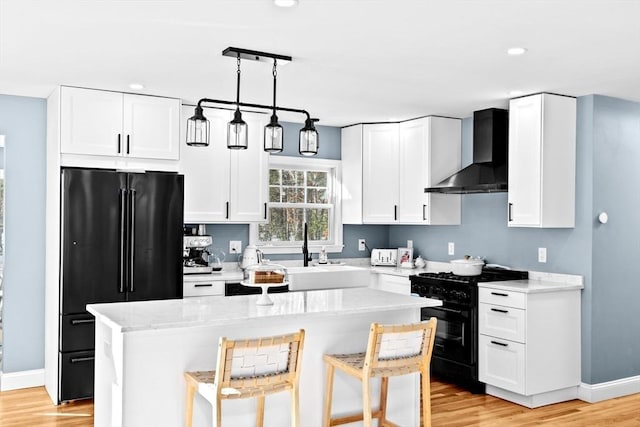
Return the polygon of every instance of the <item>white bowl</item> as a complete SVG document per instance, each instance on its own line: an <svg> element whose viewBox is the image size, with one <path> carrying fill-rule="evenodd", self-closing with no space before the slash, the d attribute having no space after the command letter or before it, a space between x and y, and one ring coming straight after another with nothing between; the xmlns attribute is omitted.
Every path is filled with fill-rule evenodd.
<svg viewBox="0 0 640 427"><path fill-rule="evenodd" d="M450 262L452 269L452 273L457 275L466 276L473 276L480 275L482 271L482 267L484 266L484 261L476 259L461 259L457 260L451 260Z"/></svg>

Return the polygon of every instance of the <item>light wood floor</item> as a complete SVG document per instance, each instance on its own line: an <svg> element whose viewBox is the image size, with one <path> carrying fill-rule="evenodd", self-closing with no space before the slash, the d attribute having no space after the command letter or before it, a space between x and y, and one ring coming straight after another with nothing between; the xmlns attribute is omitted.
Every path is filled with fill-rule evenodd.
<svg viewBox="0 0 640 427"><path fill-rule="evenodd" d="M606 426L626 427L640 426L640 394L633 395L592 404L586 403L578 400L532 409L525 408L487 395L473 395L454 386L434 380L432 384L432 423L434 427L445 426L450 427L493 426L568 426L572 427L585 426L593 427ZM37 426L76 427L93 426L93 405L91 401L76 402L56 407L50 401L43 387L33 388L0 393L0 426L32 427ZM301 420L304 424L304 413Z"/></svg>

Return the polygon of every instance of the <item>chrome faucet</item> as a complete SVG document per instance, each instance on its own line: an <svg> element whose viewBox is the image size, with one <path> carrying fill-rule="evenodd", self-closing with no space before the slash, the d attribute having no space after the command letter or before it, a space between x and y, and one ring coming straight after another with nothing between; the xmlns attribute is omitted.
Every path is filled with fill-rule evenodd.
<svg viewBox="0 0 640 427"><path fill-rule="evenodd" d="M304 239L302 248L303 258L303 266L308 268L308 264L311 259L312 259L308 249L308 225L305 221L304 226Z"/></svg>

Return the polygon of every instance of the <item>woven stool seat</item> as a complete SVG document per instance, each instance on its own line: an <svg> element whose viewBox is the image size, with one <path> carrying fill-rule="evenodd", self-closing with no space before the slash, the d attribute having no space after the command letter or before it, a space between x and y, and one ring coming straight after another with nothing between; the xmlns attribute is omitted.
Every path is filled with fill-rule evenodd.
<svg viewBox="0 0 640 427"><path fill-rule="evenodd" d="M243 340L229 340L224 337L220 338L216 371L193 371L184 373L187 389L187 397L185 418L187 427L192 427L193 401L197 390L205 397L213 395L216 401L212 402L214 423L217 427L221 426L222 419L221 400L257 397L256 426L263 426L265 395L285 391L291 391L291 422L294 427L299 426L298 386L304 336L304 329L294 334ZM213 391L213 393L204 393L205 389ZM216 373L221 371L222 375Z"/></svg>
<svg viewBox="0 0 640 427"><path fill-rule="evenodd" d="M327 366L325 399L323 425L326 427L364 420L364 427L372 427L372 418L379 419L379 426L396 426L385 417L389 376L390 377L420 372L421 376L422 396L422 417L424 426L431 426L429 374L430 363L435 337L437 319L433 318L426 322L406 325L380 325L373 323L370 330L367 352L346 354L324 354L323 359ZM336 368L362 381L363 395L363 413L335 418L331 418L331 408L333 388L333 379ZM375 411L371 410L369 378L381 377L381 385L379 409Z"/></svg>

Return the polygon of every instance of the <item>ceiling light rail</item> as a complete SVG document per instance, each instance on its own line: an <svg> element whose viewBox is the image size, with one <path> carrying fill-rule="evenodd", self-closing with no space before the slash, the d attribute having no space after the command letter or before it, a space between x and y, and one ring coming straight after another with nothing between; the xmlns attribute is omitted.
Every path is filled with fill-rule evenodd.
<svg viewBox="0 0 640 427"><path fill-rule="evenodd" d="M271 153L281 152L283 148L282 139L283 135L282 128L278 122L276 111L282 111L302 114L306 116L304 127L299 131L299 153L306 156L311 156L317 154L319 146L319 136L314 124L320 119L311 117L307 110L284 107L277 107L276 102L276 95L277 65L278 61L292 61L290 56L281 55L244 49L229 47L222 52L223 56L235 57L238 63L236 101L232 101L209 98L201 98L196 105L194 114L187 122L187 144L193 146L209 146L210 123L203 113L202 103L211 104L236 105L236 109L233 120L228 124L227 147L231 149L244 149L248 148L247 137L247 124L242 119L240 107L271 110L272 114L269 122L264 130L264 150ZM273 106L259 104L240 102L240 63L242 59L261 61L267 61L267 58L273 61Z"/></svg>

